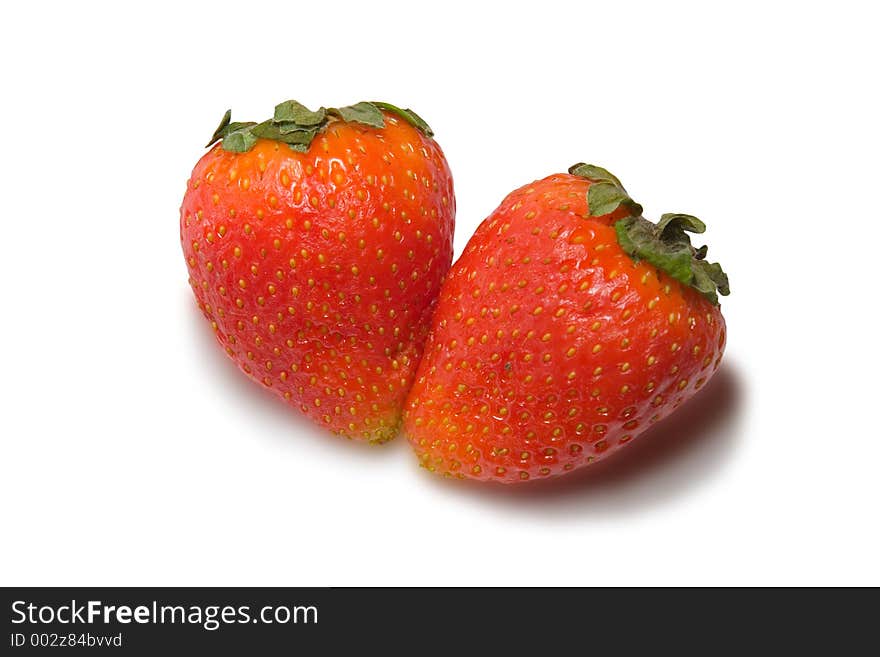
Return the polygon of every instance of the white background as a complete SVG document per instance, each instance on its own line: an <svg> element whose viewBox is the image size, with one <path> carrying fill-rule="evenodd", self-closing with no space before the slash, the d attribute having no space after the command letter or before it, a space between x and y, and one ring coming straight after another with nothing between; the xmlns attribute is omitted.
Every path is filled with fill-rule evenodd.
<svg viewBox="0 0 880 657"><path fill-rule="evenodd" d="M880 584L877 508L880 443L877 426L878 164L878 18L870 3L683 3L583 2L475 3L342 3L176 3L172 10L125 3L20 3L3 11L0 197L2 412L0 583L7 585ZM515 187L586 159L617 173L651 217L666 211L691 212L708 222L709 255L729 271L734 294L722 302L730 333L725 365L703 394L617 460L555 484L513 490L462 485L423 472L404 440L379 448L345 442L324 434L236 372L194 306L178 241L178 210L188 175L226 107L240 119L269 116L274 103L291 96L315 107L377 98L413 107L430 121L454 171L458 202L456 255L480 221Z"/></svg>

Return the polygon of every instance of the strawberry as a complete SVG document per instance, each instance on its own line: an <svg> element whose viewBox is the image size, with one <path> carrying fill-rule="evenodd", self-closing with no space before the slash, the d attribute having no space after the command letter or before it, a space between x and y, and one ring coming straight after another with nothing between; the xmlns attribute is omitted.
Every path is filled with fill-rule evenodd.
<svg viewBox="0 0 880 657"><path fill-rule="evenodd" d="M402 406L421 355L434 303L451 261L455 206L450 169L428 125L412 111L377 102L312 111L293 100L277 105L273 119L259 123L232 123L228 111L208 145L218 142L195 165L180 210L181 241L195 298L226 352L246 375L290 403L317 423L347 437L381 443L397 434Z"/></svg>
<svg viewBox="0 0 880 657"><path fill-rule="evenodd" d="M694 249L685 231L702 233L706 226L692 215L667 214L656 224L647 221L615 176L596 166L581 164L512 192L478 228L444 283L423 358L405 406L403 427L423 466L444 475L509 483L558 475L595 462L618 450L694 395L717 370L725 342L725 326L716 295L729 293L727 278L719 265L705 262L706 248Z"/></svg>

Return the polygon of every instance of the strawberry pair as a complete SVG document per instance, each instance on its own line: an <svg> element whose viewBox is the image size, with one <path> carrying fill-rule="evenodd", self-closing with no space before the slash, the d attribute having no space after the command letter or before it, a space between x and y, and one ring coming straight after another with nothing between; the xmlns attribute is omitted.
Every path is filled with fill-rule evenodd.
<svg viewBox="0 0 880 657"><path fill-rule="evenodd" d="M377 101L312 111L295 101L286 101L263 123L232 123L228 111L190 177L180 214L181 240L195 297L225 350L245 374L335 433L372 442L385 442L403 429L426 468L443 474L510 483L562 474L613 453L692 396L717 369L724 346L725 326L716 295L728 293L727 277L718 265L705 261L706 248L692 248L687 232L701 233L706 227L692 215L670 214L651 224L612 173L583 163L513 191L478 228L455 265L451 268L455 202L450 169L428 125L413 111Z"/></svg>

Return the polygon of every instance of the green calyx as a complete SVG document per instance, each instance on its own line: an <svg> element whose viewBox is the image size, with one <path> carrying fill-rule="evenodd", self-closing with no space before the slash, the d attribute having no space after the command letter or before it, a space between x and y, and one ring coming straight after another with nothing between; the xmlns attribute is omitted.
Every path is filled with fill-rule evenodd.
<svg viewBox="0 0 880 657"><path fill-rule="evenodd" d="M592 181L588 193L588 208L592 216L608 215L622 205L630 211L629 215L617 221L614 226L621 249L636 261L645 260L675 279L696 289L714 304L718 306L718 294L725 296L730 293L728 277L719 264L706 262L707 247L693 248L688 233L700 234L706 230L705 224L695 216L677 213L663 214L656 224L642 217L642 207L631 199L616 176L601 167L580 163L571 167L568 172Z"/></svg>
<svg viewBox="0 0 880 657"><path fill-rule="evenodd" d="M210 147L218 141L222 141L222 148L227 151L240 153L249 151L259 138L275 140L286 144L295 151L306 152L315 136L334 120L358 123L375 128L385 128L383 110L401 117L428 137L432 137L434 133L425 121L410 109L402 109L384 102L360 102L353 105L337 108L320 108L314 112L295 100L288 100L276 105L272 119L260 122L231 122L231 110L227 110L206 147Z"/></svg>
<svg viewBox="0 0 880 657"><path fill-rule="evenodd" d="M388 103L373 100L372 104L379 109L385 111L398 115L419 130L428 137L433 137L434 133L430 126L414 111L408 108L403 109Z"/></svg>
<svg viewBox="0 0 880 657"><path fill-rule="evenodd" d="M600 216L612 213L621 205L628 207L633 214L638 215L642 214L642 207L631 199L618 178L603 168L591 164L579 163L569 168L570 174L588 179L592 182L588 192L588 205L590 212L593 216Z"/></svg>
<svg viewBox="0 0 880 657"><path fill-rule="evenodd" d="M696 249L692 246L688 232L701 233L705 232L705 224L694 216L682 214L663 214L656 224L640 216L629 216L614 223L618 241L625 252L636 260L645 260L675 279L698 290L714 304L718 305L718 294L727 296L730 292L728 278L719 263L710 263L705 260L707 249L706 245Z"/></svg>

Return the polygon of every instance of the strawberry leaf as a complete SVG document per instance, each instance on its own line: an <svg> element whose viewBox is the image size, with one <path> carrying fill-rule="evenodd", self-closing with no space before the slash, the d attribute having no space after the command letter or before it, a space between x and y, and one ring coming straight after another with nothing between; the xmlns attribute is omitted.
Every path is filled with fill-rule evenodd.
<svg viewBox="0 0 880 657"><path fill-rule="evenodd" d="M285 134L293 132L308 132L317 128L313 126L305 126L294 123L281 122L283 123L274 123L278 128L279 134Z"/></svg>
<svg viewBox="0 0 880 657"><path fill-rule="evenodd" d="M233 132L239 131L243 129L249 128L256 125L256 122L231 122L227 127L222 135L224 138L229 134Z"/></svg>
<svg viewBox="0 0 880 657"><path fill-rule="evenodd" d="M589 211L592 216L601 216L609 214L613 212L623 203L630 199L626 192L619 186L611 182L595 182L589 187L588 194L588 205Z"/></svg>
<svg viewBox="0 0 880 657"><path fill-rule="evenodd" d="M289 144L298 144L308 146L317 132L317 128L304 128L299 130L288 132L283 132L282 127L270 120L254 126L251 130L255 137L278 141Z"/></svg>
<svg viewBox="0 0 880 657"><path fill-rule="evenodd" d="M381 128L385 127L384 118L381 111L374 105L368 102L360 102L353 105L337 108L332 108L330 111L336 114L346 122L356 122L377 128Z"/></svg>
<svg viewBox="0 0 880 657"><path fill-rule="evenodd" d="M578 163L569 168L569 173L581 177L589 179L595 182L607 182L612 183L623 189L623 187L618 178L605 169L592 164Z"/></svg>
<svg viewBox="0 0 880 657"><path fill-rule="evenodd" d="M730 294L728 278L718 263L709 263L704 260L707 250L705 246L696 249L692 246L688 232L701 233L705 231L705 223L690 215L674 214L664 214L657 225L642 217L626 217L616 222L614 226L618 241L622 249L636 261L645 260L675 279L698 290L714 304L718 305L718 294L726 295Z"/></svg>
<svg viewBox="0 0 880 657"><path fill-rule="evenodd" d="M433 137L434 133L428 124L414 111L408 108L402 109L389 103L378 101L373 101L372 104L382 110L395 114L399 116L415 127L428 137Z"/></svg>
<svg viewBox="0 0 880 657"><path fill-rule="evenodd" d="M587 198L590 215L596 217L610 214L622 205L629 208L631 216L639 216L642 212L642 208L639 204L632 200L618 178L605 169L592 164L578 163L569 168L569 174L590 180L591 184L588 190Z"/></svg>
<svg viewBox="0 0 880 657"><path fill-rule="evenodd" d="M660 220L657 224L657 229L660 233L664 233L668 231L671 236L686 231L693 233L704 233L706 229L706 225L695 216L677 213L667 213L662 215Z"/></svg>
<svg viewBox="0 0 880 657"><path fill-rule="evenodd" d="M288 123L303 128L312 126L316 126L322 123L326 116L326 109L323 107L316 111L312 111L295 100L287 100L275 106L273 121L276 123Z"/></svg>
<svg viewBox="0 0 880 657"><path fill-rule="evenodd" d="M225 116L224 114L224 119L218 127L214 134L210 143L205 147L209 147L219 139L224 139L232 133L241 131L256 125L254 122L230 122L227 120L231 114L228 110Z"/></svg>
<svg viewBox="0 0 880 657"><path fill-rule="evenodd" d="M251 130L255 137L275 140L279 140L282 135L278 126L274 124L270 119L254 126Z"/></svg>
<svg viewBox="0 0 880 657"><path fill-rule="evenodd" d="M257 140L257 136L253 135L253 128L249 126L235 131L231 132L224 136L222 143L223 150L230 152L235 152L239 153L248 151L253 147Z"/></svg>
<svg viewBox="0 0 880 657"><path fill-rule="evenodd" d="M223 138L231 121L231 109L228 109L225 113L218 126L214 132L210 140L205 147L207 148L213 145L217 141Z"/></svg>
<svg viewBox="0 0 880 657"><path fill-rule="evenodd" d="M289 145L298 145L303 146L307 150L317 132L317 128L311 128L313 129L292 132L288 133L282 133L279 140Z"/></svg>

